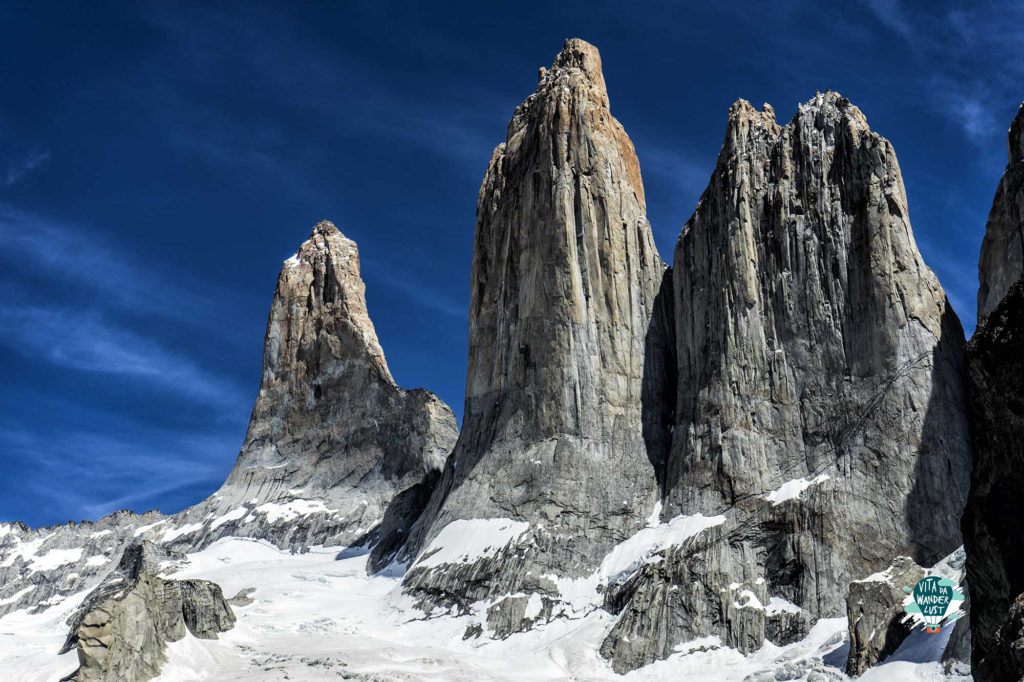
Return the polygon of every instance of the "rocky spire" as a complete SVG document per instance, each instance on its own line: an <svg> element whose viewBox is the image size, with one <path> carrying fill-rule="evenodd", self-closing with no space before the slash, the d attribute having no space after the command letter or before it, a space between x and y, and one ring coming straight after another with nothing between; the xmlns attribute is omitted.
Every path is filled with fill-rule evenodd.
<svg viewBox="0 0 1024 682"><path fill-rule="evenodd" d="M758 110L741 100L730 109L725 141L710 183L678 241L673 269L678 377L676 424L666 479L665 515L723 515L724 522L643 569L621 601L627 606L602 649L621 671L669 655L676 644L711 634L746 652L757 649L766 637L778 643L804 632L816 618L843 616L848 583L885 568L896 556L909 555L927 567L960 545L958 520L965 500L970 458L961 379L963 334L937 279L920 257L911 231L901 174L891 144L869 128L861 111L837 93L827 91L801 106L791 122L780 128L770 107ZM773 612L743 607L746 593L762 605L781 598L794 608Z"/></svg>
<svg viewBox="0 0 1024 682"><path fill-rule="evenodd" d="M404 391L392 379L367 310L357 247L330 222L318 222L307 241L283 264L270 313L265 340L262 384L241 453L223 488L204 505L223 508L228 520L201 533L248 535L255 533L284 545L338 544L375 539L375 529L395 496L436 477L458 434L453 412L430 392L420 389Z"/></svg>
<svg viewBox="0 0 1024 682"><path fill-rule="evenodd" d="M1020 108L1008 132L1008 164L996 192L986 226L986 233L982 243L979 267L978 318L979 324L998 305L1011 285L1024 274L1024 102Z"/></svg>
<svg viewBox="0 0 1024 682"><path fill-rule="evenodd" d="M403 390L392 379L367 310L357 247L330 222L320 222L293 256L285 261L279 275L266 330L262 382L242 450L226 482L216 493L197 505L172 516L119 512L93 523L71 524L36 530L0 524L0 615L94 589L110 571L109 556L141 540L185 552L197 550L224 536L259 538L300 552L312 546L376 545L382 552L400 545L426 502L458 434L455 416L435 395L423 389ZM123 628L153 645L176 637L150 636L144 613L137 612L138 598L150 595L144 591L131 597L129 607L98 608L91 624L109 634ZM107 670L111 679L134 679L139 666L161 665L159 645L132 663L132 650L109 660L128 667ZM40 570L31 552L47 553L56 550L78 558ZM86 645L86 657L104 652L108 644ZM97 667L83 659L83 676ZM75 623L69 643L78 637Z"/></svg>
<svg viewBox="0 0 1024 682"><path fill-rule="evenodd" d="M463 432L409 550L428 556L448 539L445 529L469 520L506 519L524 529L507 551L526 551L527 558L499 557L458 566L421 562L407 575L406 586L421 595L442 595L441 600L470 602L492 595L526 590L558 593L550 579L538 580L539 575L579 576L590 571L611 545L644 525L657 499L655 468L644 439L644 394L656 380L645 375L645 342L665 267L656 252L647 218L638 161L628 136L610 112L598 50L580 39L567 40L550 70L541 69L537 91L515 110L504 142L495 149L479 194L471 285L469 360Z"/></svg>

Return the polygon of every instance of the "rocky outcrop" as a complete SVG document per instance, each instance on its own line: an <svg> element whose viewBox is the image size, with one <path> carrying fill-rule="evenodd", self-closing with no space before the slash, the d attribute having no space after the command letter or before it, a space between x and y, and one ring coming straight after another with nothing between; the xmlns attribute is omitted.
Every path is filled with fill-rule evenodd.
<svg viewBox="0 0 1024 682"><path fill-rule="evenodd" d="M847 675L858 676L894 652L912 630L913 624L901 622L907 617L902 603L907 595L903 588L913 588L925 575L925 571L908 557L897 557L888 569L862 580L851 582L847 599L847 613L849 625L850 645L846 668Z"/></svg>
<svg viewBox="0 0 1024 682"><path fill-rule="evenodd" d="M537 91L515 110L504 142L495 149L479 193L472 269L468 377L463 431L427 509L410 538L406 553L422 558L407 574L404 586L428 607L440 605L462 608L477 600L520 592L558 596L555 581L589 574L612 546L644 526L658 496L656 474L665 455L646 438L661 406L652 401L666 377L648 375L645 346L665 268L656 251L646 213L638 160L622 126L612 117L597 49L579 39L568 40L550 70L541 69ZM487 555L440 563L438 551L456 546L490 522L515 531Z"/></svg>
<svg viewBox="0 0 1024 682"><path fill-rule="evenodd" d="M218 634L232 628L236 618L216 583L202 580L167 580L157 575L167 562L183 559L181 555L166 552L149 542L145 541L131 546L126 550L116 571L86 599L85 604L72 619L71 631L62 653L77 647L80 668L69 678L81 682L134 682L155 678L165 660L166 645L190 634L200 639L216 639Z"/></svg>
<svg viewBox="0 0 1024 682"><path fill-rule="evenodd" d="M1008 164L997 189L986 227L986 232L982 243L979 267L978 318L979 324L998 305L1009 289L1024 273L1024 102L1008 132Z"/></svg>
<svg viewBox="0 0 1024 682"><path fill-rule="evenodd" d="M799 640L808 631L812 622L808 613L784 598L770 592L770 586L764 579L763 555L731 519L651 557L619 590L618 618L602 644L601 654L610 660L616 672L624 673L669 655L680 645L703 638L716 637L722 645L750 654L760 648L768 631L779 645Z"/></svg>
<svg viewBox="0 0 1024 682"><path fill-rule="evenodd" d="M0 617L23 608L38 614L63 597L93 589L115 567L125 548L134 541L136 529L161 528L168 518L155 511L140 515L122 511L93 522L75 523L32 529L20 524L0 524Z"/></svg>
<svg viewBox="0 0 1024 682"><path fill-rule="evenodd" d="M971 605L972 668L975 679L983 682L1023 678L1024 670L1017 643L1022 634L1014 623L1019 623L1021 610L1018 605L1024 592L1024 545L1020 519L1024 518L1024 451L1021 447L1021 436L1024 432L1024 279L1009 288L1007 294L976 330L966 350L967 380L974 450L974 462L969 499L963 522Z"/></svg>
<svg viewBox="0 0 1024 682"><path fill-rule="evenodd" d="M665 552L657 565L642 567L622 613L601 649L621 671L670 655L675 646L698 636L713 634L744 652L756 649L766 637L797 636L803 623L845 614L845 592L851 580L880 570L901 554L929 566L962 544L957 523L965 498L971 460L962 383L962 329L934 275L922 261L912 236L900 170L890 143L869 129L863 114L842 96L829 91L802 105L790 124L778 126L771 106L758 110L742 100L731 107L725 142L708 187L677 242L673 275L677 386L673 442L666 466L664 518L697 513L726 517L712 535ZM742 602L734 596L748 592L762 608L773 597L791 605L799 617L787 627L769 626L752 598Z"/></svg>

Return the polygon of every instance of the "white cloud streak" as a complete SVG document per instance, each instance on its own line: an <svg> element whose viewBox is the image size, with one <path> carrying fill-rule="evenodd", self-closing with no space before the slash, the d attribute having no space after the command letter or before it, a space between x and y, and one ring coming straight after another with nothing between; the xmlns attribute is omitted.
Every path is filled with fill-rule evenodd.
<svg viewBox="0 0 1024 682"><path fill-rule="evenodd" d="M147 384L163 392L216 407L236 406L242 398L237 389L222 377L205 370L184 354L178 353L103 318L95 312L80 312L63 308L16 305L1 305L0 310L0 324L7 332L0 337L0 344L30 359L44 360L57 366L79 371L118 375Z"/></svg>
<svg viewBox="0 0 1024 682"><path fill-rule="evenodd" d="M14 186L28 176L41 168L44 164L50 160L50 153L45 150L32 150L26 154L15 158L8 159L6 171L4 177L4 183L9 188Z"/></svg>

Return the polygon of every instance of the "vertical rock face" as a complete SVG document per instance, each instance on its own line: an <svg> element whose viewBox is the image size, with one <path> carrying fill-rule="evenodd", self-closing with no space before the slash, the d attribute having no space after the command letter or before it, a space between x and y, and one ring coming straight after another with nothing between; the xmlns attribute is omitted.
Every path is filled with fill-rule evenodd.
<svg viewBox="0 0 1024 682"><path fill-rule="evenodd" d="M808 102L786 128L779 128L770 109L759 112L742 101L732 107L725 145L710 184L679 240L674 268L679 376L678 420L669 471L670 503L681 509L715 509L770 492L788 480L827 474L836 482L815 489L869 494L867 503L845 500L850 506L841 519L846 538L873 537L885 565L901 550L932 563L960 545L955 519L963 508L969 468L969 448L961 383L962 330L934 274L921 260L912 234L900 170L890 143L870 130L860 110L831 91ZM879 501L894 501L898 509L879 507Z"/></svg>
<svg viewBox="0 0 1024 682"><path fill-rule="evenodd" d="M669 655L677 643L713 633L742 650L756 649L769 631L791 632L760 620L730 606L744 589L763 601L779 598L813 618L844 615L846 590L851 580L880 570L901 554L928 566L960 546L958 520L966 497L970 457L962 382L962 329L933 273L924 265L913 240L899 167L890 143L870 130L860 110L831 91L807 102L788 125L779 127L770 106L758 111L742 100L731 107L725 142L707 190L678 240L673 271L678 380L674 437L666 471L665 514L722 514L726 520L712 536L669 551L661 565L643 567L636 591L602 649L623 670ZM689 590L672 590L664 576L683 573L692 582ZM700 598L723 604L710 610L694 605Z"/></svg>
<svg viewBox="0 0 1024 682"><path fill-rule="evenodd" d="M1010 286L1016 282L1024 272L1024 104L1022 104L1008 132L1008 164L998 187L989 216L982 245L979 266L978 321L982 322L1004 297Z"/></svg>
<svg viewBox="0 0 1024 682"><path fill-rule="evenodd" d="M972 658L975 680L1021 679L1024 675L1021 616L1024 611L1024 552L1020 520L1024 514L1024 456L1019 445L1024 428L1024 284L1021 265L1021 241L1024 237L1024 104L1010 127L1008 138L1009 163L997 189L982 246L979 274L979 325L966 349L967 387L974 453L969 499L963 520L963 528L971 604Z"/></svg>
<svg viewBox="0 0 1024 682"><path fill-rule="evenodd" d="M1024 599L1024 546L1021 521L1024 516L1024 452L1021 447L1021 436L1024 432L1024 280L1019 280L979 326L967 347L967 377L974 455L970 494L963 525L971 603L972 662L975 679L983 682L1024 678L1024 649L1020 641L1024 634L1021 627Z"/></svg>
<svg viewBox="0 0 1024 682"><path fill-rule="evenodd" d="M499 556L456 564L422 561L411 569L405 586L436 601L473 601L493 594L542 589L541 573L576 577L591 571L609 547L643 525L657 498L656 461L664 456L645 442L645 418L664 377L645 376L645 345L665 267L656 252L647 218L638 162L631 141L611 114L598 51L577 39L567 41L550 70L541 69L537 91L515 110L505 141L495 149L479 194L472 272L468 377L463 431L436 492L408 547L428 557L471 520L509 519L522 529Z"/></svg>
<svg viewBox="0 0 1024 682"><path fill-rule="evenodd" d="M256 535L286 546L302 547L320 543L343 544L373 540L387 507L397 495L437 475L458 434L452 411L431 393L421 389L406 391L396 385L389 371L367 310L356 245L329 222L320 222L294 256L286 261L279 277L266 332L262 385L238 461L222 489L190 516L215 520L195 536Z"/></svg>

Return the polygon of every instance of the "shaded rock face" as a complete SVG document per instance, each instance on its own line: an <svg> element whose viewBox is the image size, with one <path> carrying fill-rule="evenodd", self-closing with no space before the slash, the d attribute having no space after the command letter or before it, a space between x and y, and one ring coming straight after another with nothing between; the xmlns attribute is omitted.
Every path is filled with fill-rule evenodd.
<svg viewBox="0 0 1024 682"><path fill-rule="evenodd" d="M636 154L621 125L611 116L598 51L582 40L568 40L550 70L541 69L537 91L514 111L505 142L496 147L479 193L472 271L468 375L463 431L435 493L406 548L410 556L431 551L431 543L448 525L460 520L501 518L533 524L499 558L456 565L412 566L405 588L433 602L466 603L492 595L544 589L540 573L576 577L590 572L609 547L643 526L657 498L656 469L663 455L644 438L657 416L649 416L664 377L648 376L644 350L665 268L657 253L645 214L644 194Z"/></svg>
<svg viewBox="0 0 1024 682"><path fill-rule="evenodd" d="M1017 596L1010 608L1006 618L997 633L996 644L999 653L996 666L984 666L983 676L975 679L994 679L1017 680L1024 679L1024 593Z"/></svg>
<svg viewBox="0 0 1024 682"><path fill-rule="evenodd" d="M202 580L169 580L156 576L166 561L184 558L167 553L147 540L127 548L117 569L86 600L84 605L72 619L70 635L62 653L76 646L80 667L69 679L85 682L133 682L155 678L166 659L165 652L167 643L180 640L188 633L197 638L213 639L234 626L235 616L216 583Z"/></svg>
<svg viewBox="0 0 1024 682"><path fill-rule="evenodd" d="M791 122L780 128L770 106L758 111L742 100L731 108L725 141L710 183L676 245L673 279L677 385L673 440L666 465L664 518L696 512L725 515L717 541L694 542L666 553L660 566L643 566L632 595L602 649L621 670L669 656L677 643L712 633L742 650L756 649L770 631L755 618L730 619L732 584L757 596L782 599L801 611L794 625L845 614L844 598L850 581L882 569L901 554L929 566L961 545L958 523L969 483L970 449L962 382L962 329L933 273L924 264L913 241L900 171L891 144L870 130L860 110L832 91L803 104ZM696 586L672 591L672 581L683 578ZM772 627L774 638L793 629Z"/></svg>
<svg viewBox="0 0 1024 682"><path fill-rule="evenodd" d="M1008 164L997 189L986 227L979 263L978 319L979 323L999 304L1012 284L1018 280L1024 272L1024 102L1009 130L1008 137Z"/></svg>
<svg viewBox="0 0 1024 682"><path fill-rule="evenodd" d="M1024 284L1024 279L1011 286L1002 301L988 314L967 345L966 366L974 455L970 495L963 521L963 527L971 605L972 668L978 681L1021 679L1024 673L1018 641L1022 634L1018 627L1021 613L1019 603L1024 592L1024 550L1021 521L1024 516L1024 450L1021 446L1021 436L1024 432Z"/></svg>
<svg viewBox="0 0 1024 682"><path fill-rule="evenodd" d="M904 587L913 588L925 575L925 571L908 557L897 557L887 570L866 579L851 582L847 599L847 610L850 638L850 646L846 668L847 675L858 676L894 652L912 630L912 625L901 622L906 615L903 604L906 593Z"/></svg>

